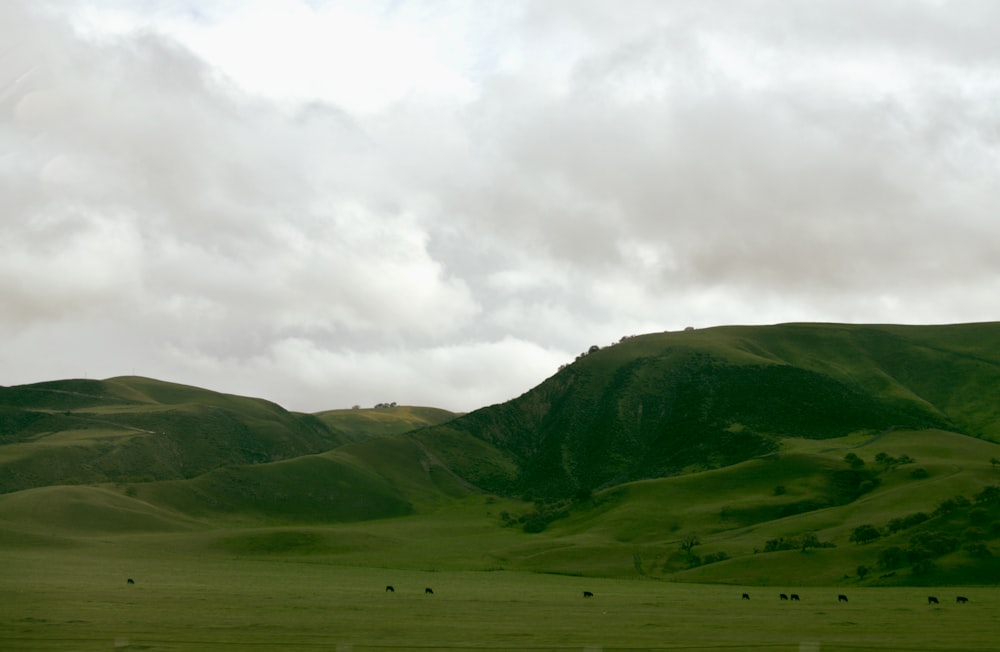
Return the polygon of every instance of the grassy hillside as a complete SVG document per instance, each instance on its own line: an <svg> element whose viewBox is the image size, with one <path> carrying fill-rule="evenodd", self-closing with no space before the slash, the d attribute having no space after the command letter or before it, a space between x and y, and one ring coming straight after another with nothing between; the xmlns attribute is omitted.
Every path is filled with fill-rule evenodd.
<svg viewBox="0 0 1000 652"><path fill-rule="evenodd" d="M1000 389L1000 324L919 327L789 324L769 327L728 327L640 336L588 354L515 400L479 410L417 435L429 446L463 437L479 439L494 451L489 455L517 472L483 474L479 461L450 455L455 446L444 446L440 453L460 474L480 479L485 489L557 500L626 482L724 466L778 451L783 437L832 438L857 433L873 434L896 428L946 430L994 440L1000 439L1000 407L993 398Z"/></svg>
<svg viewBox="0 0 1000 652"><path fill-rule="evenodd" d="M551 512L542 532L522 548L507 551L504 562L518 568L570 573L657 578L686 581L782 585L787 583L861 585L988 583L1000 582L1000 566L994 556L1000 549L1000 503L988 489L1000 485L1000 473L989 460L999 453L995 443L940 431L895 431L884 436L785 441L779 453L722 468L667 478L638 481L610 488ZM518 527L539 511L554 508L537 504L507 518ZM864 525L875 529L872 540L854 541L855 532ZM854 470L843 458L852 453L865 464ZM878 463L883 454L908 463ZM863 578L857 574L861 565L869 571Z"/></svg>
<svg viewBox="0 0 1000 652"><path fill-rule="evenodd" d="M63 381L0 389L0 550L44 549L69 555L112 544L183 550L193 556L283 559L312 564L455 572L508 570L610 578L773 585L835 585L849 588L894 585L991 584L1000 577L1000 404L1000 324L923 327L791 324L769 327L731 327L641 336L589 353L513 401L460 416L441 410L400 406L294 414L270 402L140 378Z"/></svg>
<svg viewBox="0 0 1000 652"><path fill-rule="evenodd" d="M368 438L399 434L424 427L445 423L459 415L439 408L411 406L393 406L365 409L341 409L318 412L314 415L331 428L339 432L354 441L359 441Z"/></svg>
<svg viewBox="0 0 1000 652"><path fill-rule="evenodd" d="M387 410L334 411L315 415L292 413L271 402L143 378L129 377L104 380L67 380L0 389L0 493L54 484L76 484L101 482L136 483L194 478L217 469L249 464L264 464L327 451L349 442L445 421L452 413L428 408L394 408Z"/></svg>

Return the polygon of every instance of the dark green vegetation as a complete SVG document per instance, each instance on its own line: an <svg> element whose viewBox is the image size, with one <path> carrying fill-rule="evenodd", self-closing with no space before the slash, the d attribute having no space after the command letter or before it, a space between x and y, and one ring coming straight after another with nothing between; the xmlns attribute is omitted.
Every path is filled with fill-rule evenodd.
<svg viewBox="0 0 1000 652"><path fill-rule="evenodd" d="M1000 440L1000 408L995 392L1000 385L1000 324L983 324L931 327L792 324L770 327L729 327L634 337L582 357L518 399L477 412L420 435L428 443L441 436L471 435L492 445L516 472L485 466L479 459L454 456L452 468L491 491L551 499L563 498L630 481L714 468L779 451L784 438L829 439L860 432L874 435L890 430L943 430L996 441Z"/></svg>
<svg viewBox="0 0 1000 652"><path fill-rule="evenodd" d="M139 378L60 381L0 389L0 550L14 554L97 555L95 551L184 548L192 559L302 562L322 567L389 568L414 572L540 572L574 576L782 586L886 587L994 584L1000 575L1000 323L941 326L866 326L789 324L769 327L730 327L639 336L590 352L517 399L460 416L437 409L398 406L299 414L265 401Z"/></svg>

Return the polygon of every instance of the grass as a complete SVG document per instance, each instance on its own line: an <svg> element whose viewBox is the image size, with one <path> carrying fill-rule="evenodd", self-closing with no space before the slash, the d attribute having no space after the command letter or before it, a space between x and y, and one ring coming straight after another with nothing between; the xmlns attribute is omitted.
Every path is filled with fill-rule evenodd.
<svg viewBox="0 0 1000 652"><path fill-rule="evenodd" d="M207 551L202 536L175 536L107 537L64 549L7 549L0 576L0 648L23 650L101 650L114 649L162 651L242 650L485 650L715 650L991 650L1000 628L993 615L998 605L994 590L984 588L936 587L940 605L928 606L926 588L851 588L847 604L836 601L843 588L785 586L775 590L737 585L684 584L505 571L421 570L335 564L320 551L296 556L286 549L243 555L232 549ZM799 593L802 602L779 602L778 591ZM968 596L969 604L954 604L957 594ZM739 599L744 590L751 594L749 602ZM584 590L596 594L584 600ZM383 591L391 583L395 593Z"/></svg>
<svg viewBox="0 0 1000 652"><path fill-rule="evenodd" d="M981 577L1000 571L983 564L963 575L960 559L944 558L938 564L951 574L923 578L932 585L965 577L965 586L876 586L889 580L844 577L860 564L872 564L883 541L860 547L846 541L853 526L865 521L878 524L913 511L931 511L943 495L967 494L998 480L989 460L996 444L948 433L894 431L823 440L789 440L778 454L732 466L670 478L641 481L595 494L591 503L533 535L502 525L501 512L522 513L535 507L530 503L467 492L421 502L413 515L352 523L280 522L280 515L226 510L191 519L192 510L165 495L174 484L197 487L197 481L138 484L130 497L127 485L45 487L0 496L0 649L25 650L356 650L736 650L979 650L993 647L1000 625L993 617L1000 600ZM327 463L356 471L353 487L384 481L369 475L380 450L392 451L384 478L410 497L425 498L416 444L403 437L386 450L366 441L322 455L244 469L238 475L219 475L233 484L211 495L237 497L239 487L283 488L291 477L318 476L302 486L322 487ZM747 512L822 494L822 472L851 451L873 466L876 453L908 454L931 473L926 480L910 480L907 466L880 472L881 485L851 504L759 522L726 523L721 508ZM667 575L661 569L675 555L680 537L691 532L703 537L698 552L729 551L733 559ZM751 554L766 538L806 532L837 543L837 548ZM801 603L779 602L780 592L800 594ZM970 604L956 605L955 595L968 596ZM850 603L837 603L837 593L849 594ZM940 605L927 605L927 595L940 597ZM774 495L779 482L788 492Z"/></svg>
<svg viewBox="0 0 1000 652"><path fill-rule="evenodd" d="M440 424L455 418L457 414L443 409L414 406L394 406L369 409L341 409L318 412L315 416L332 428L345 433L349 433L352 438L357 440L373 437L379 437L401 433L427 426Z"/></svg>

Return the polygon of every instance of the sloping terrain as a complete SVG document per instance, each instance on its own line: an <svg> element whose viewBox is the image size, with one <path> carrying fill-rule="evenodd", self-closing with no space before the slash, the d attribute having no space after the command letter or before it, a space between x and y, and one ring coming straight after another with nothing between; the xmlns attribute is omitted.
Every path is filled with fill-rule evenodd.
<svg viewBox="0 0 1000 652"><path fill-rule="evenodd" d="M579 495L616 484L733 464L778 450L782 437L822 439L862 432L874 434L891 429L938 429L994 440L1000 439L1000 407L994 399L1000 387L1000 324L940 326L873 326L789 324L769 327L729 327L639 336L585 355L518 399L477 411L417 434L426 445L437 448L453 469L490 491L549 500ZM473 437L491 449L491 454L466 458L452 441Z"/></svg>
<svg viewBox="0 0 1000 652"><path fill-rule="evenodd" d="M0 493L45 485L105 482L136 482L194 477L218 467L288 459L330 449L347 439L313 416L290 413L274 403L141 378L119 378L107 380L71 380L0 389Z"/></svg>
<svg viewBox="0 0 1000 652"><path fill-rule="evenodd" d="M60 381L0 389L0 546L68 548L129 541L154 548L161 539L199 554L288 555L319 563L422 569L524 570L567 574L753 584L979 584L1000 582L1000 334L1000 323L941 326L874 326L789 324L769 327L729 327L632 337L581 357L517 399L460 416L436 409L397 406L297 414L266 401L141 378Z"/></svg>

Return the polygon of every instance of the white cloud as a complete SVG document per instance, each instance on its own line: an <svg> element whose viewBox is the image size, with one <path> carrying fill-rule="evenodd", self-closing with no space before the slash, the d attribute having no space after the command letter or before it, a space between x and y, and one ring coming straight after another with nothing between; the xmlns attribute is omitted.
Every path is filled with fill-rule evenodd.
<svg viewBox="0 0 1000 652"><path fill-rule="evenodd" d="M588 346L647 331L720 324L787 321L952 322L994 319L1000 271L996 258L1000 126L991 108L1000 100L1000 49L991 28L1000 16L995 3L745 2L721 4L696 0L604 2L175 2L150 5L114 0L66 3L0 3L0 112L0 329L11 344L0 350L0 382L7 384L77 375L137 373L270 398L301 410L394 400L466 410L522 393Z"/></svg>

